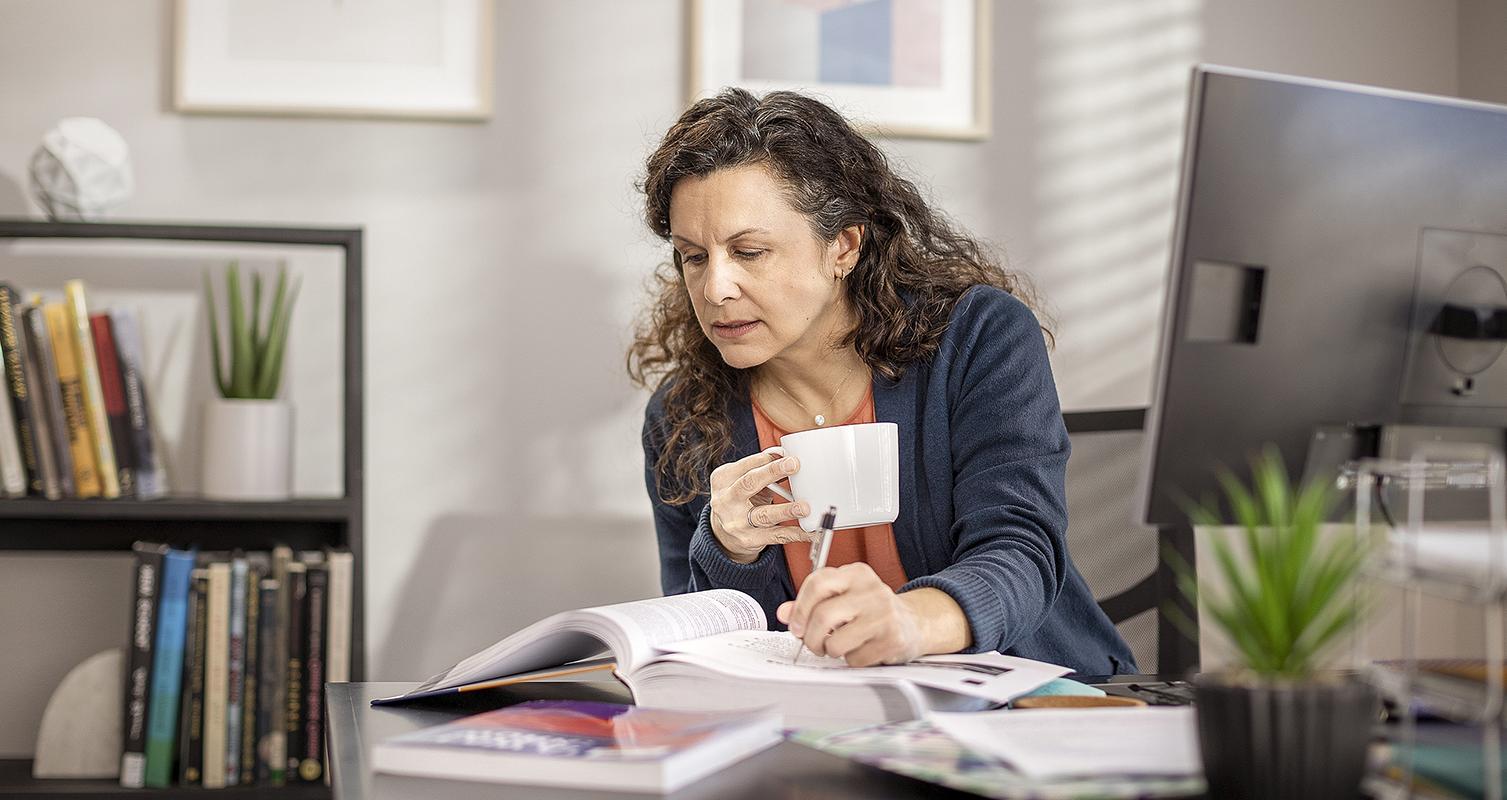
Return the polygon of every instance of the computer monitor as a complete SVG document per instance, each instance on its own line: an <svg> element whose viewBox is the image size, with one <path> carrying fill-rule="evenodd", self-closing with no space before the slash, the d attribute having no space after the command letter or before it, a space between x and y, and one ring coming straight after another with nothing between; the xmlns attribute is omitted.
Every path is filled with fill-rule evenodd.
<svg viewBox="0 0 1507 800"><path fill-rule="evenodd" d="M1507 428L1507 255L1507 107L1468 101L1202 65L1194 70L1170 272L1152 404L1148 412L1143 497L1145 521L1159 527L1187 525L1179 495L1196 500L1218 496L1217 464L1247 477L1249 457L1270 443L1280 450L1291 475L1301 475L1312 434L1318 426L1397 423Z"/></svg>

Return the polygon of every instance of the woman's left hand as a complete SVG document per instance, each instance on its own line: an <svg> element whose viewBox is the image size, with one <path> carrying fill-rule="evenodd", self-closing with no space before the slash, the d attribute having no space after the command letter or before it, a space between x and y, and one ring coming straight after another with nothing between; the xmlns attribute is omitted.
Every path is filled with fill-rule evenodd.
<svg viewBox="0 0 1507 800"><path fill-rule="evenodd" d="M853 667L904 663L925 654L924 624L917 611L879 577L867 563L855 562L838 567L821 569L806 578L795 601L787 601L778 608L776 615L814 654L842 658Z"/></svg>

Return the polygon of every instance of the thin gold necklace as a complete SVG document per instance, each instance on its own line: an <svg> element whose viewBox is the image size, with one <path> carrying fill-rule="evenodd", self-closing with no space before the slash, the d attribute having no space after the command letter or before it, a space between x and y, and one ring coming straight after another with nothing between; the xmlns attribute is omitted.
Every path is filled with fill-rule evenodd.
<svg viewBox="0 0 1507 800"><path fill-rule="evenodd" d="M771 378L771 380L782 393L806 413L812 415L814 423L819 427L824 426L826 422L826 416L813 412L787 391L778 381ZM837 396L845 385L848 379L856 368L856 363L846 372L828 402L828 408L832 408Z"/></svg>

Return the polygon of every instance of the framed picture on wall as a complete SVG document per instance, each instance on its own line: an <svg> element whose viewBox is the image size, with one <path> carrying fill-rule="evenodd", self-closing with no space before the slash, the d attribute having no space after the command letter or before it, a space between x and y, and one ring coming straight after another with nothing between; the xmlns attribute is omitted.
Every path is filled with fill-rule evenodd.
<svg viewBox="0 0 1507 800"><path fill-rule="evenodd" d="M174 57L174 109L189 113L396 117L444 120L483 120L491 115L493 0L177 0Z"/></svg>
<svg viewBox="0 0 1507 800"><path fill-rule="evenodd" d="M793 89L823 98L868 132L889 136L983 139L989 134L988 97L990 0L689 0L690 103L737 85L759 94L778 89Z"/></svg>

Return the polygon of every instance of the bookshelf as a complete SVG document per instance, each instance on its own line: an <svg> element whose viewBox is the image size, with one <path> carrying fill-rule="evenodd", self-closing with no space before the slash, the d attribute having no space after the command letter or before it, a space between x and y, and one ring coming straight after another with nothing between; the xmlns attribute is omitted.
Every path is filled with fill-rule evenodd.
<svg viewBox="0 0 1507 800"><path fill-rule="evenodd" d="M203 550L266 550L278 542L300 550L327 546L347 548L353 555L351 673L353 681L365 680L364 637L364 440L362 272L363 238L362 229L132 222L124 223L53 222L0 218L0 243L21 239L92 240L339 247L343 254L343 394L341 401L344 436L342 496L323 498L298 498L285 502L226 502L174 496L157 500L47 500L36 497L0 499L0 551L130 552L133 541L144 538L177 546L196 544ZM112 780L34 780L29 759L0 759L0 795L51 799L126 796L146 798L203 797L207 794L297 799L331 797L330 788L318 784L280 787L125 789Z"/></svg>

